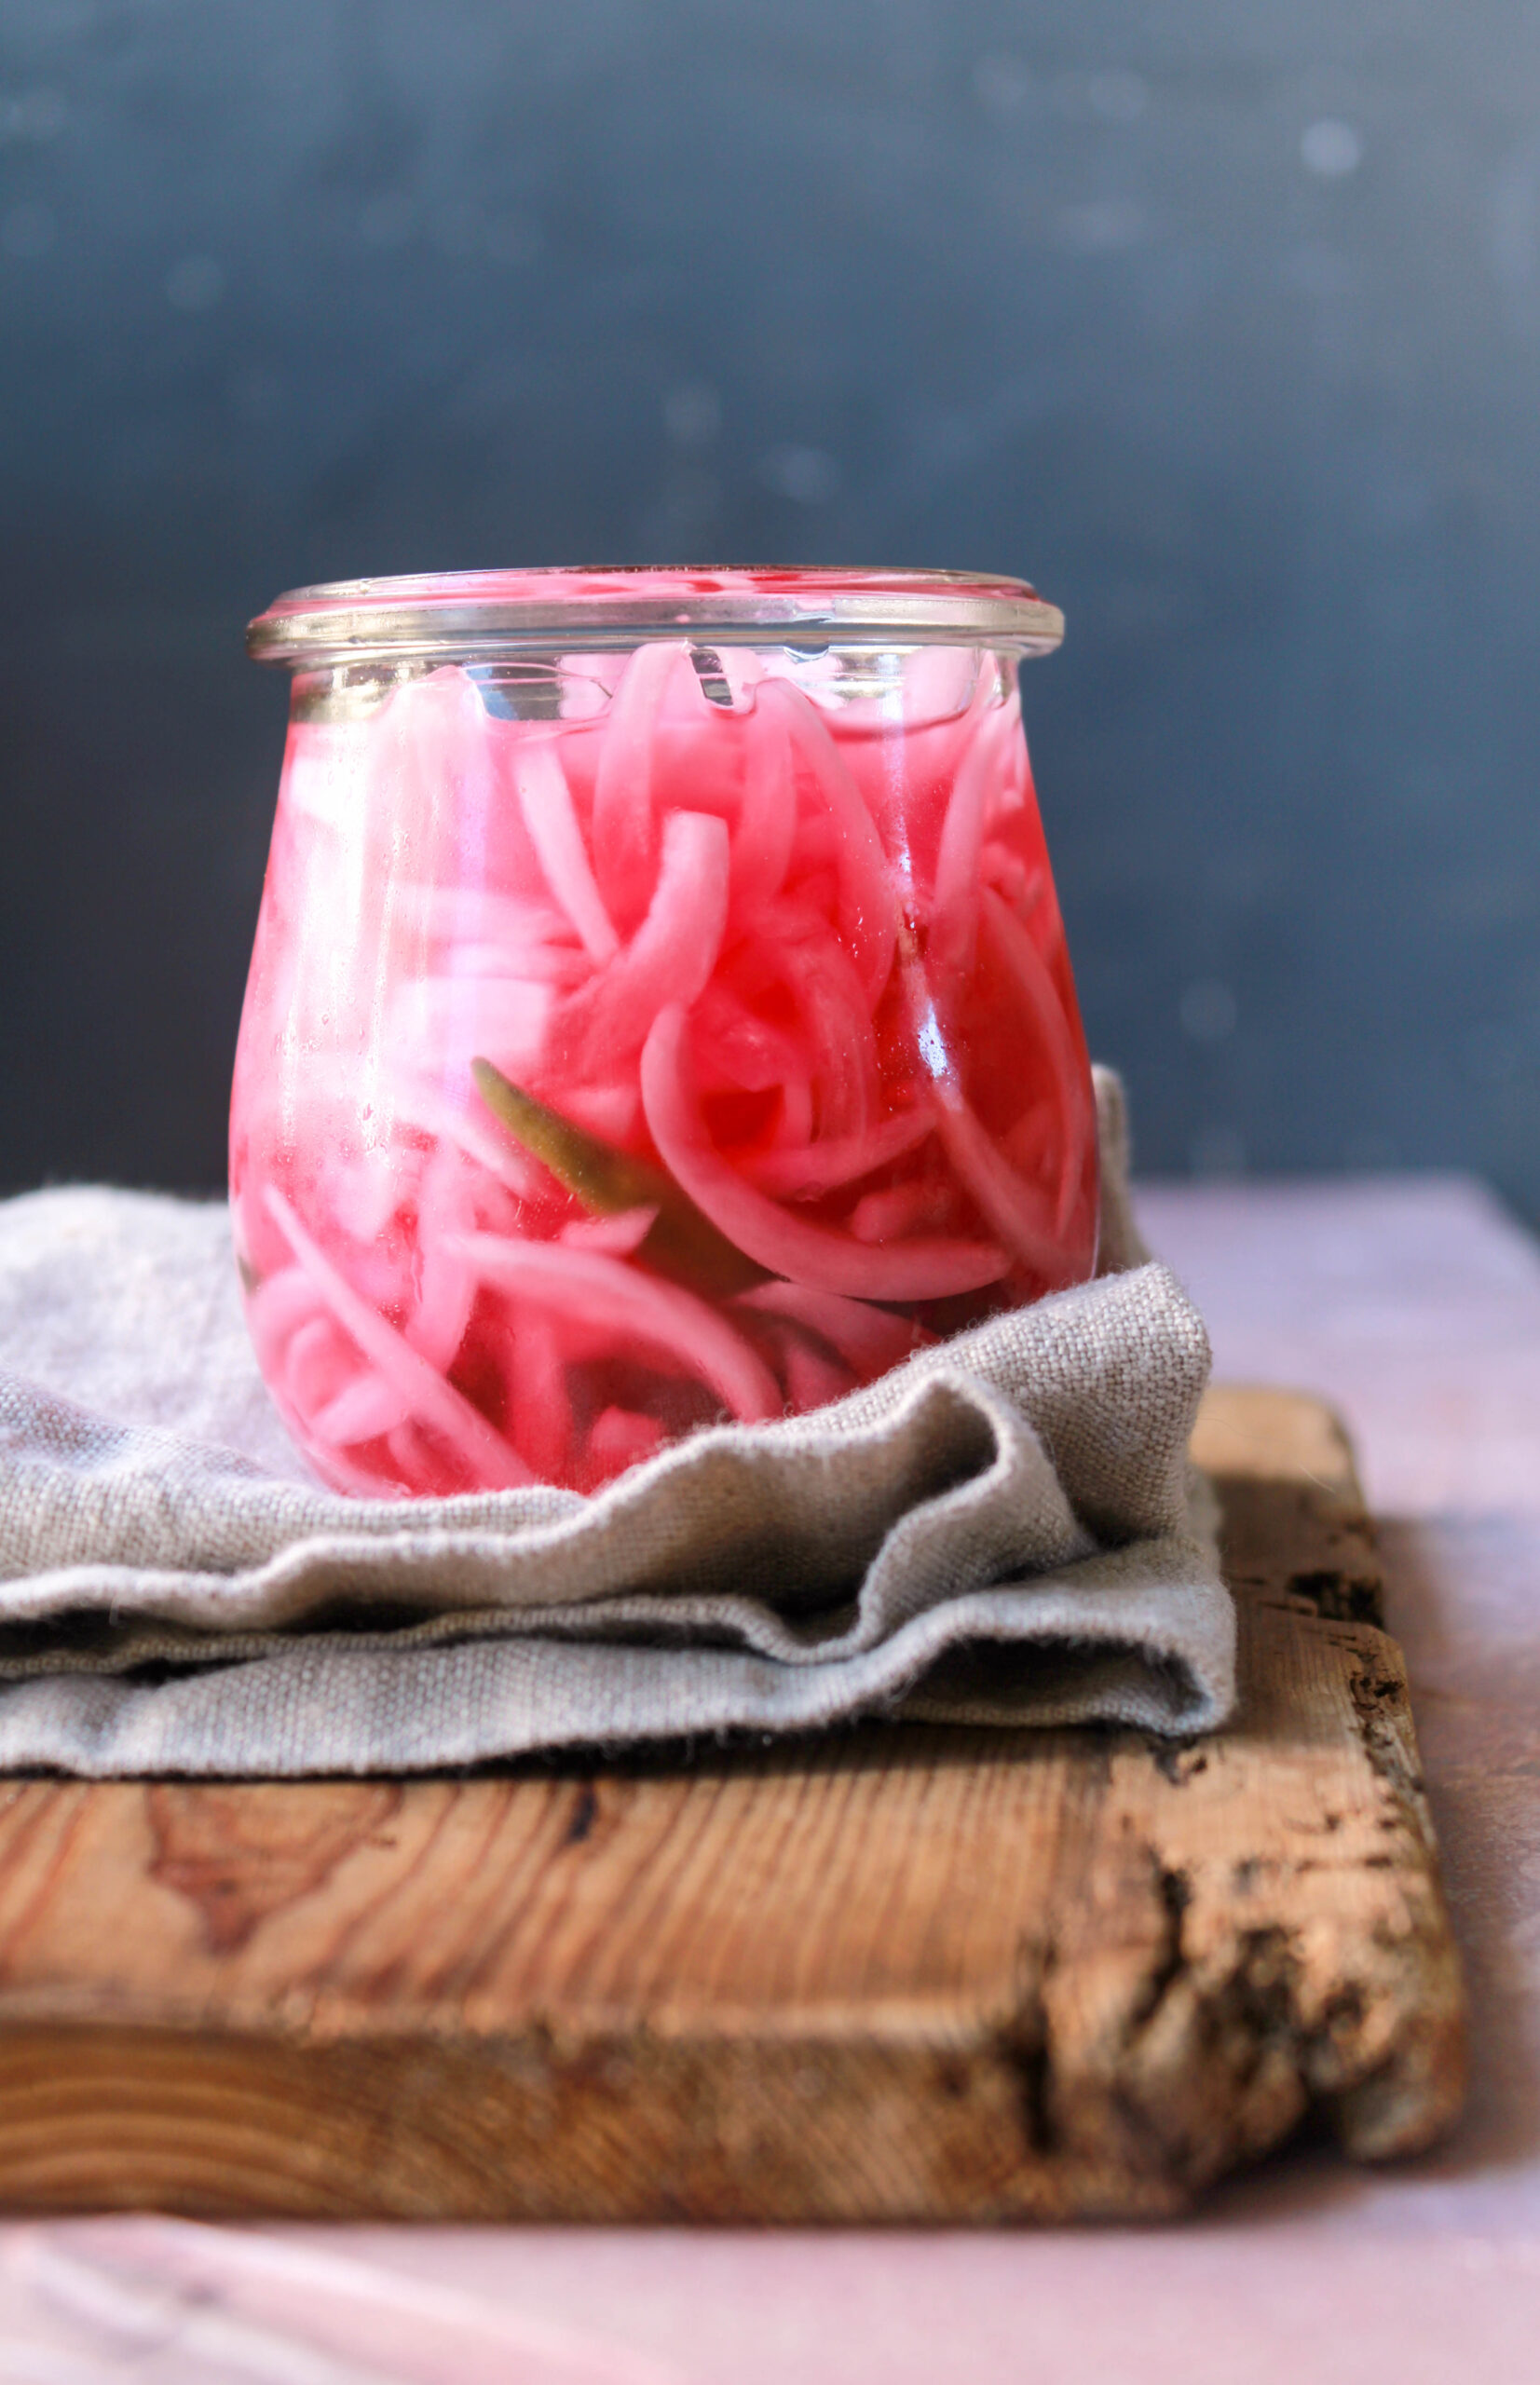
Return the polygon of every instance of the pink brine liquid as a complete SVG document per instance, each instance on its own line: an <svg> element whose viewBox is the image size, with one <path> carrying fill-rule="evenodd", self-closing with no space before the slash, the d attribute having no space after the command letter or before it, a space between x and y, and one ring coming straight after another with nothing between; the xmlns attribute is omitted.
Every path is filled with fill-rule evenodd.
<svg viewBox="0 0 1540 2385"><path fill-rule="evenodd" d="M620 653L547 658L544 668L419 667L365 707L314 706L292 727L236 1070L231 1195L250 1326L265 1377L309 1463L334 1487L371 1496L445 1493L544 1481L591 1492L676 1435L723 1417L756 1421L813 1408L871 1380L934 1338L1091 1274L1098 1196L1090 1075L1008 659L970 647L911 647L879 687L784 648L702 648L663 639Z"/></svg>

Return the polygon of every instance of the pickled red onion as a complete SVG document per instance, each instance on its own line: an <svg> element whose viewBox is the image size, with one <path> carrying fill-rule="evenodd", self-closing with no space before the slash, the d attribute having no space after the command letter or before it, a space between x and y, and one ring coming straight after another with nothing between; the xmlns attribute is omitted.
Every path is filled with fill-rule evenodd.
<svg viewBox="0 0 1540 2385"><path fill-rule="evenodd" d="M537 1475L548 1479L559 1479L568 1470L575 1438L575 1421L567 1385L566 1358L557 1321L532 1306L521 1309L511 1330L511 1363L508 1371L512 1438Z"/></svg>
<svg viewBox="0 0 1540 2385"><path fill-rule="evenodd" d="M654 1454L663 1438L663 1427L657 1419L612 1405L601 1411L590 1430L587 1453L590 1468L602 1479L609 1479L630 1465Z"/></svg>
<svg viewBox="0 0 1540 2385"><path fill-rule="evenodd" d="M878 1189L862 1195L849 1215L849 1230L858 1241L879 1245L908 1235L923 1224L939 1222L951 1199L950 1187L943 1180L912 1176L897 1185Z"/></svg>
<svg viewBox="0 0 1540 2385"><path fill-rule="evenodd" d="M552 741L526 743L513 766L522 816L551 891L594 964L602 966L615 958L620 942L598 889L573 804L570 788Z"/></svg>
<svg viewBox="0 0 1540 2385"><path fill-rule="evenodd" d="M991 888L985 887L982 897L983 919L999 955L1027 1006L1050 1061L1062 1122L1063 1153L1053 1232L1062 1236L1074 1206L1089 1142L1089 1094L1083 1081L1084 1069L1067 1019L1059 992L1029 929Z"/></svg>
<svg viewBox="0 0 1540 2385"><path fill-rule="evenodd" d="M274 951L266 1051L305 1056L301 1094L268 1062L242 1096L237 1212L252 1262L269 1273L250 1304L261 1361L322 1470L348 1489L457 1488L443 1452L482 1482L553 1476L586 1488L658 1445L647 1374L685 1378L748 1419L805 1406L883 1371L928 1336L888 1307L986 1293L1018 1301L1086 1265L1093 1131L1071 1004L1042 947L1059 933L1015 708L993 659L907 657L891 692L852 693L841 658L728 652L713 660L675 640L583 661L585 701L491 714L463 670L407 682L356 734L364 782L334 729L294 730L296 764L320 737L336 785L279 826L270 899L347 918L348 971L294 930ZM471 1061L486 1061L518 1097L658 1181L617 1214L595 1214L592 1181L525 1145L472 1088ZM703 1293L691 1233L741 1264ZM698 1393L659 1389L673 1429L699 1411ZM656 1229L671 1196L684 1217L665 1264Z"/></svg>
<svg viewBox="0 0 1540 2385"><path fill-rule="evenodd" d="M982 1215L1015 1259L1052 1289L1070 1280L1061 1246L1055 1240L1048 1205L1034 1198L1035 1189L1019 1178L987 1132L974 1109L955 1084L945 1080L937 1082L936 1127L953 1166Z"/></svg>
<svg viewBox="0 0 1540 2385"><path fill-rule="evenodd" d="M792 1407L802 1412L841 1397L857 1386L850 1369L826 1356L817 1345L794 1333L783 1330L776 1336L781 1344L780 1360Z"/></svg>
<svg viewBox="0 0 1540 2385"><path fill-rule="evenodd" d="M350 1287L305 1230L288 1200L276 1185L268 1184L265 1193L266 1206L323 1302L378 1373L398 1391L409 1411L428 1422L470 1467L475 1479L499 1488L525 1484L536 1479L531 1468L463 1396Z"/></svg>
<svg viewBox="0 0 1540 2385"><path fill-rule="evenodd" d="M839 927L865 994L868 1011L875 1007L891 970L897 928L897 907L882 847L872 815L826 724L805 696L784 680L765 679L757 692L758 706L779 712L788 725L794 745L809 764L836 835L839 895Z"/></svg>
<svg viewBox="0 0 1540 2385"><path fill-rule="evenodd" d="M511 1240L477 1233L460 1238L457 1246L484 1281L562 1316L612 1334L618 1329L672 1357L715 1390L728 1408L743 1422L763 1421L782 1411L783 1398L773 1378L747 1343L714 1307L678 1286L641 1273L620 1259L563 1245Z"/></svg>
<svg viewBox="0 0 1540 2385"><path fill-rule="evenodd" d="M864 1381L880 1374L934 1338L922 1326L862 1302L785 1281L774 1280L736 1296L734 1305L786 1318L820 1335Z"/></svg>
<svg viewBox="0 0 1540 2385"><path fill-rule="evenodd" d="M1007 711L983 715L962 759L943 822L926 949L928 969L937 991L966 980L971 971L977 929L980 873L987 802L998 752L1012 725Z"/></svg>
<svg viewBox="0 0 1540 2385"><path fill-rule="evenodd" d="M569 1002L554 1025L557 1040L577 1044L585 1073L617 1070L639 1050L651 1016L666 1002L692 1002L703 989L717 963L728 910L729 839L725 823L712 815L680 811L668 814L663 824L661 862L651 903L629 944Z"/></svg>
<svg viewBox="0 0 1540 2385"><path fill-rule="evenodd" d="M679 666L688 667L688 648L682 643L660 642L637 646L625 663L608 710L593 788L592 832L595 874L620 924L630 929L647 911L658 846L659 824L653 791L656 722L668 682Z"/></svg>
<svg viewBox="0 0 1540 2385"><path fill-rule="evenodd" d="M791 859L797 823L797 807L793 797L791 738L785 716L774 706L756 704L748 723L743 789L732 839L731 891L734 920L744 919L781 892Z"/></svg>
<svg viewBox="0 0 1540 2385"><path fill-rule="evenodd" d="M246 1307L248 1328L265 1373L280 1372L289 1340L303 1325L321 1312L322 1300L314 1283L298 1268L287 1265L259 1283L248 1297Z"/></svg>
<svg viewBox="0 0 1540 2385"><path fill-rule="evenodd" d="M659 1214L655 1207L639 1207L627 1210L572 1219L560 1229L556 1239L566 1247L598 1251L615 1257L630 1257L645 1240Z"/></svg>
<svg viewBox="0 0 1540 2385"><path fill-rule="evenodd" d="M876 1039L862 988L849 957L816 913L780 904L767 911L759 931L764 943L778 954L780 976L796 1000L803 1025L803 1049L817 1064L814 1074L821 1130L834 1138L861 1137L880 1097Z"/></svg>
<svg viewBox="0 0 1540 2385"><path fill-rule="evenodd" d="M332 1447L342 1449L376 1438L403 1423L410 1410L402 1396L378 1374L367 1370L357 1376L328 1403L308 1416L309 1427L319 1439Z"/></svg>
<svg viewBox="0 0 1540 2385"><path fill-rule="evenodd" d="M935 1123L929 1103L915 1104L857 1135L827 1138L797 1146L771 1150L745 1159L743 1169L761 1192L784 1198L819 1194L859 1179L903 1157L929 1136Z"/></svg>
<svg viewBox="0 0 1540 2385"><path fill-rule="evenodd" d="M1005 1275L1010 1261L994 1245L941 1238L909 1241L886 1248L857 1245L845 1233L793 1217L754 1188L713 1150L684 1077L686 1013L675 1004L658 1015L643 1049L641 1071L643 1104L649 1130L666 1166L701 1210L746 1256L796 1284L876 1301L905 1302L944 1298L981 1288Z"/></svg>

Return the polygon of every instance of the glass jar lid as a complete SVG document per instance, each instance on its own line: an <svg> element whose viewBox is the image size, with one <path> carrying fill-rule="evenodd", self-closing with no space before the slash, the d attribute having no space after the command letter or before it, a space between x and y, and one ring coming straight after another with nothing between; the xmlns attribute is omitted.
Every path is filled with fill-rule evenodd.
<svg viewBox="0 0 1540 2385"><path fill-rule="evenodd" d="M290 591L248 626L248 650L257 661L315 670L370 656L461 656L533 646L567 649L686 635L735 644L978 644L1030 655L1050 652L1062 642L1063 616L1022 579L956 572L832 568L620 568L596 567L461 572L342 581Z"/></svg>

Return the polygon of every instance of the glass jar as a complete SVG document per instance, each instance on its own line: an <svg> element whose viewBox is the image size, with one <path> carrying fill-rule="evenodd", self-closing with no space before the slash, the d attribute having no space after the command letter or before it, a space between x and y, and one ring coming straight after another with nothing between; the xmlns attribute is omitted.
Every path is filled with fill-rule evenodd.
<svg viewBox="0 0 1540 2385"><path fill-rule="evenodd" d="M287 594L251 626L252 655L293 670L293 716L236 1065L231 1127L231 1203L250 1327L266 1380L306 1457L327 1483L368 1496L443 1493L545 1480L591 1492L669 1439L721 1416L754 1421L812 1408L876 1377L931 1339L1089 1275L1097 1255L1097 1144L1087 1055L1020 721L1017 659L1056 647L1063 622L1025 583L957 575L802 570L487 572L338 584Z"/></svg>

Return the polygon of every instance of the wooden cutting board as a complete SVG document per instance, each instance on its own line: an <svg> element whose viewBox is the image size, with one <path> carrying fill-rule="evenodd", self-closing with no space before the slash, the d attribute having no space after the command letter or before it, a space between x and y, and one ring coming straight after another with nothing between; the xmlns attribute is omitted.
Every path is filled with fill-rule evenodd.
<svg viewBox="0 0 1540 2385"><path fill-rule="evenodd" d="M1462 2095L1462 1999L1397 1644L1382 1629L1379 1572L1347 1442L1328 1411L1295 1394L1228 1388L1210 1393L1194 1447L1220 1481L1242 1640L1242 1712L1224 1735L1187 1745L1108 1730L979 1733L890 1724L821 1740L596 1768L567 1760L462 1779L239 1785L15 1780L0 1786L0 2203L31 2211L151 2204L194 2213L464 2219L961 2221L1164 2214L1318 2116L1356 2160L1416 2150L1450 2123Z"/></svg>

